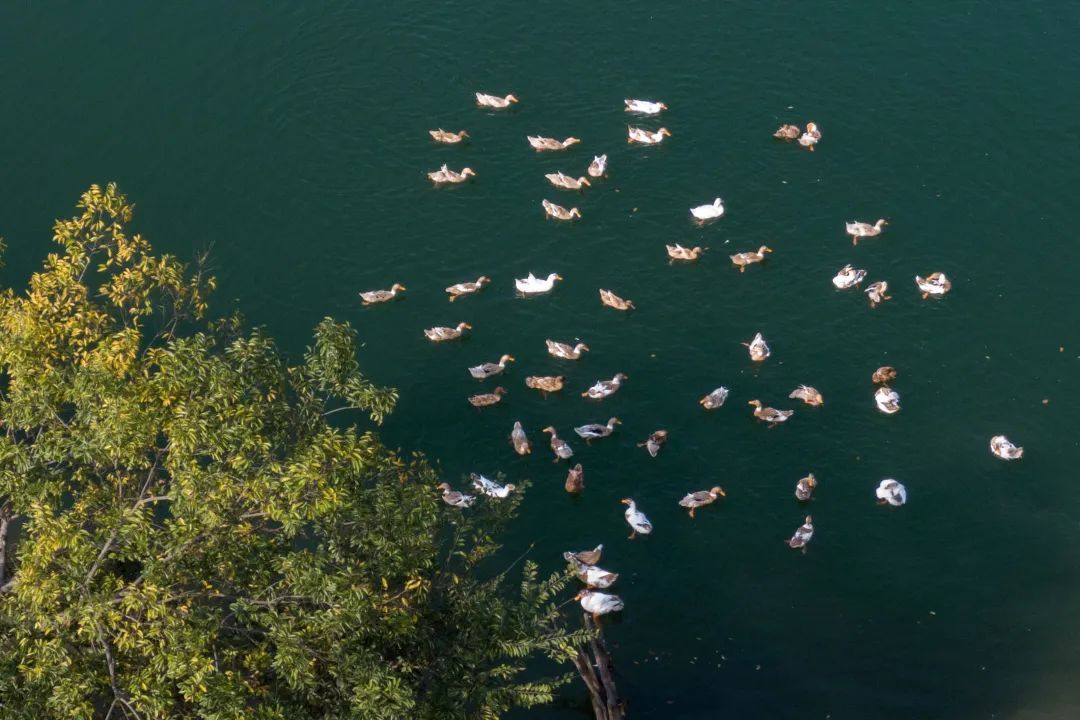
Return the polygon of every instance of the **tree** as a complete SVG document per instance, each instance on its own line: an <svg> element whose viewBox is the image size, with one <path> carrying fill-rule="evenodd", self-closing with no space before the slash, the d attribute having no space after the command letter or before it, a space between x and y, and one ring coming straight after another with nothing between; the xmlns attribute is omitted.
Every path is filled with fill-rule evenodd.
<svg viewBox="0 0 1080 720"><path fill-rule="evenodd" d="M568 675L528 682L522 674L537 656L566 660L588 635L561 630L553 598L567 582L565 573L541 579L535 565L525 561L519 590L511 591L505 571L486 578L477 566L496 552L498 530L514 513L521 496L461 511L444 505L434 488L438 478L422 457L403 458L383 447L373 433L333 424L350 415L378 423L394 408L396 393L371 383L358 369L356 335L350 325L324 319L300 365L291 365L260 330L245 330L239 317L204 322L213 279L170 256L155 256L147 240L127 232L134 208L114 185L91 187L78 204L79 215L54 224L60 251L49 256L24 293L0 292L0 713L6 718L274 719L339 718L493 718L512 707L546 702Z"/></svg>

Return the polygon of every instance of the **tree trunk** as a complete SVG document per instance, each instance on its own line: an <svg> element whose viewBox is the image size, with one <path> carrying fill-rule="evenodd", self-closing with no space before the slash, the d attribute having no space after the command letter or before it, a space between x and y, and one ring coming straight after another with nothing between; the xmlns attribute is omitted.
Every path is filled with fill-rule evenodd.
<svg viewBox="0 0 1080 720"><path fill-rule="evenodd" d="M6 508L0 512L0 586L5 585L6 575L6 544L10 521L10 515Z"/></svg>
<svg viewBox="0 0 1080 720"><path fill-rule="evenodd" d="M588 644L588 654L580 648L573 662L589 691L596 720L623 720L626 716L625 709L616 689L613 674L614 668L600 627L594 623L590 615L586 612L583 616L583 622L586 629L593 633L593 638Z"/></svg>

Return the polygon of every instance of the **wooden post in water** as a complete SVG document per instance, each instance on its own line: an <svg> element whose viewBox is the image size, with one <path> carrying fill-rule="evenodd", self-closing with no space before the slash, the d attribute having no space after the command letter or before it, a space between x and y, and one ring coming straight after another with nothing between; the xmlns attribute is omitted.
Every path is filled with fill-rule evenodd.
<svg viewBox="0 0 1080 720"><path fill-rule="evenodd" d="M623 704L619 697L614 682L612 661L602 634L602 629L593 620L589 613L583 613L583 625L593 635L588 644L588 654L583 648L578 648L574 663L589 691L596 720L623 720L626 716Z"/></svg>

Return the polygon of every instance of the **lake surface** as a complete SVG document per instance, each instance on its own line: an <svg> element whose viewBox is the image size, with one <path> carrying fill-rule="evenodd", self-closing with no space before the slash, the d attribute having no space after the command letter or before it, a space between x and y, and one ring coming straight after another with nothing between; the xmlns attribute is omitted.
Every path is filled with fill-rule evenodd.
<svg viewBox="0 0 1080 720"><path fill-rule="evenodd" d="M21 282L50 249L50 228L89 183L116 180L137 204L137 226L161 249L187 257L211 246L219 279L218 312L237 307L297 356L325 314L352 322L366 343L362 365L374 380L400 388L402 402L381 432L390 445L427 454L455 484L471 470L534 482L506 546L556 571L562 550L603 544L627 611L605 623L632 718L1062 718L1080 715L1077 439L1080 354L1074 200L1079 160L1080 3L739 2L429 3L143 3L127 0L94 7L47 2L7 3L1 11L0 233L10 245L4 283ZM660 148L627 147L623 97L664 100L670 137ZM507 352L518 360L499 381L510 390L501 406L478 411L464 401L480 387L464 369ZM539 429L550 424L570 438L587 473L584 495L569 497ZM893 300L871 311L861 291L837 292L828 281L849 261L890 283ZM542 175L559 169L578 176L600 152L610 154L610 176L579 196L550 188ZM884 363L898 367L903 411L888 417L874 410L870 373ZM779 124L814 120L825 134L814 154L770 137ZM530 271L564 276L553 295L516 300L512 280ZM653 536L628 542L619 498L633 496L657 527ZM675 503L684 493L718 484L729 496L691 521ZM570 428L616 415L625 421L613 438L586 448ZM423 176L443 163L479 173L466 187L435 191ZM797 410L788 425L770 431L749 416L749 399ZM900 509L876 507L873 489L887 476L907 484L910 502ZM922 301L911 278L941 270L954 281L943 301ZM578 397L583 388L618 371L631 377L620 393L600 403ZM547 357L543 339L586 341L593 350L578 364ZM421 330L462 320L475 326L465 342L433 346ZM401 302L363 309L356 293L398 282L410 288ZM586 718L583 689L575 684L561 703L529 717ZM567 376L567 392L545 399L523 385L525 375L559 373ZM851 247L843 222L889 218L884 235ZM449 305L442 288L484 274L495 280L482 294ZM584 142L564 153L536 154L525 135L579 136ZM471 95L478 90L522 98L508 114L478 111ZM687 210L720 195L727 215L703 229L691 224ZM1027 448L1021 463L992 458L987 440L1000 432ZM738 274L726 256L765 244L776 250L765 263ZM580 206L584 218L573 224L544 222L540 200ZM804 556L782 543L810 511L818 531ZM668 265L664 244L708 246L697 265ZM519 459L506 442L514 419L522 422L538 448ZM801 382L824 392L823 408L796 406L786 395ZM639 309L624 315L599 305L601 286L633 299ZM435 146L426 133L436 127L471 132L464 147ZM809 509L795 503L793 485L810 471L820 483ZM754 367L741 344L762 331L773 357ZM696 400L720 384L732 388L727 406L706 414ZM671 440L656 460L634 445L661 427Z"/></svg>

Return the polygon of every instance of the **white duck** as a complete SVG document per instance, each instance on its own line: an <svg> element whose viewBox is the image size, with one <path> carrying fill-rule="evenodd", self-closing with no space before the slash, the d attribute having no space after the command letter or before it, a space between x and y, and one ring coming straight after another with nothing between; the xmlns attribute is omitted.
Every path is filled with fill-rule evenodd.
<svg viewBox="0 0 1080 720"><path fill-rule="evenodd" d="M603 177L606 173L608 159L608 155L604 154L599 156L595 156L589 166L587 172L590 177Z"/></svg>
<svg viewBox="0 0 1080 720"><path fill-rule="evenodd" d="M599 380L582 394L583 397L588 397L592 399L600 399L608 397L618 391L623 381L629 377L622 373L618 373L610 380Z"/></svg>
<svg viewBox="0 0 1080 720"><path fill-rule="evenodd" d="M545 177L553 186L565 189L578 190L592 185L587 178L583 176L576 179L561 172L546 174Z"/></svg>
<svg viewBox="0 0 1080 720"><path fill-rule="evenodd" d="M759 331L750 343L740 343L748 348L748 352L753 362L762 362L771 355L771 350Z"/></svg>
<svg viewBox="0 0 1080 720"><path fill-rule="evenodd" d="M869 301L871 307L875 307L879 304L891 299L891 296L887 295L888 285L887 281L877 281L870 284L865 291L868 297Z"/></svg>
<svg viewBox="0 0 1080 720"><path fill-rule="evenodd" d="M648 115L657 115L669 108L663 102L659 102L631 99L625 99L624 102L626 112Z"/></svg>
<svg viewBox="0 0 1080 720"><path fill-rule="evenodd" d="M541 203L545 213L545 219L550 218L566 221L582 217L580 210L576 207L569 209L544 199Z"/></svg>
<svg viewBox="0 0 1080 720"><path fill-rule="evenodd" d="M471 473L470 479L474 488L479 492L483 494L495 498L504 499L517 488L511 483L501 485L487 478L481 474Z"/></svg>
<svg viewBox="0 0 1080 720"><path fill-rule="evenodd" d="M618 578L618 574L603 569L592 565L588 565L574 559L573 555L570 555L569 563L576 577L590 588L598 588L602 589L610 587Z"/></svg>
<svg viewBox="0 0 1080 720"><path fill-rule="evenodd" d="M642 128L634 127L628 127L628 143L634 143L650 145L660 144L665 137L671 137L670 131L663 127L656 131L652 132Z"/></svg>
<svg viewBox="0 0 1080 720"><path fill-rule="evenodd" d="M881 481L875 492L879 504L887 504L896 507L904 505L907 499L907 492L904 485L893 479L886 479Z"/></svg>
<svg viewBox="0 0 1080 720"><path fill-rule="evenodd" d="M583 590L575 596L584 610L592 614L594 620L598 619L600 616L616 612L621 612L624 608L624 602L619 596L587 590Z"/></svg>
<svg viewBox="0 0 1080 720"><path fill-rule="evenodd" d="M530 146L539 152L544 151L559 151L581 142L579 138L569 137L561 141L554 138L539 136L526 136Z"/></svg>
<svg viewBox="0 0 1080 720"><path fill-rule="evenodd" d="M816 144L820 141L822 135L815 122L809 122L804 133L799 137L798 141L800 145L807 148L808 150L813 151Z"/></svg>
<svg viewBox="0 0 1080 720"><path fill-rule="evenodd" d="M915 278L915 282L922 294L923 300L931 296L938 297L942 296L951 290L951 282L944 273L936 272L925 278L917 275Z"/></svg>
<svg viewBox="0 0 1080 720"><path fill-rule="evenodd" d="M855 269L851 264L846 264L831 281L837 289L846 289L860 284L866 277L867 271L863 269Z"/></svg>
<svg viewBox="0 0 1080 720"><path fill-rule="evenodd" d="M790 539L785 541L792 549L804 549L811 540L814 532L814 527L812 523L812 517L808 515L805 518L804 524L798 528Z"/></svg>
<svg viewBox="0 0 1080 720"><path fill-rule="evenodd" d="M888 221L884 219L880 219L872 225L868 223L857 221L849 221L845 223L846 233L852 237L853 245L857 245L859 238L874 237L880 234Z"/></svg>
<svg viewBox="0 0 1080 720"><path fill-rule="evenodd" d="M469 177L477 175L475 171L467 166L459 172L451 170L444 163L439 170L427 173L428 178L436 185L447 184L457 184L465 182Z"/></svg>
<svg viewBox="0 0 1080 720"><path fill-rule="evenodd" d="M716 409L724 405L729 394L729 389L725 385L717 388L699 400L699 403L707 410L711 410Z"/></svg>
<svg viewBox="0 0 1080 720"><path fill-rule="evenodd" d="M521 279L515 279L515 286L518 292L524 295L541 294L549 292L553 289L555 282L564 279L556 273L551 273L545 278L537 278L530 272L527 278Z"/></svg>
<svg viewBox="0 0 1080 720"><path fill-rule="evenodd" d="M1023 447L1017 447L1003 435L999 435L991 438L990 445L991 452L996 456L1005 460L1013 460L1022 458L1024 451Z"/></svg>
<svg viewBox="0 0 1080 720"><path fill-rule="evenodd" d="M706 221L720 218L724 214L725 210L722 199L717 196L712 203L695 207L690 209L691 216L700 221Z"/></svg>
<svg viewBox="0 0 1080 720"><path fill-rule="evenodd" d="M636 504L632 498L626 498L621 500L622 503L628 505L628 507L624 514L626 521L632 529L632 533L628 538L633 539L638 534L647 535L652 532L653 527L646 515L637 509Z"/></svg>
<svg viewBox="0 0 1080 720"><path fill-rule="evenodd" d="M555 357L571 360L576 360L580 359L582 352L589 351L589 347L584 343L579 342L572 346L568 344L554 341L549 339L545 341L548 353Z"/></svg>
<svg viewBox="0 0 1080 720"><path fill-rule="evenodd" d="M478 106L499 109L503 109L507 108L513 103L519 102L518 98L512 94L509 94L504 97L495 96L478 92L475 95Z"/></svg>
<svg viewBox="0 0 1080 720"><path fill-rule="evenodd" d="M894 414L900 411L901 408L899 403L900 397L898 393L886 385L882 385L875 393L874 397L876 406L880 412L887 414Z"/></svg>

